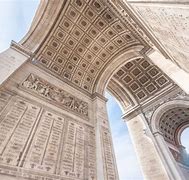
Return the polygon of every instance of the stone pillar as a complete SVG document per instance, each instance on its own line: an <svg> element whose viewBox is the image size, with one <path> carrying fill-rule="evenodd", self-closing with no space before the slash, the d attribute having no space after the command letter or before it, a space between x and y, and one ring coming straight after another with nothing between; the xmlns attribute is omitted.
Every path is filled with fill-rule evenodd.
<svg viewBox="0 0 189 180"><path fill-rule="evenodd" d="M163 162L167 172L168 172L170 177L172 178L170 179L179 180L183 180L185 179L181 171L180 172L180 168L177 165L177 163L171 153L164 139L162 134L159 132L154 132L156 133L152 133L154 134L154 138L155 140L156 146Z"/></svg>
<svg viewBox="0 0 189 180"><path fill-rule="evenodd" d="M174 63L170 60L165 58L161 53L156 50L154 52L148 55L148 56L152 62L162 70L168 76L184 91L188 94L189 94L189 85L188 87L189 81L189 74L179 67Z"/></svg>
<svg viewBox="0 0 189 180"><path fill-rule="evenodd" d="M101 97L96 96L94 99L94 105L93 109L95 122L96 122L95 126L96 130L96 141L97 169L97 180L117 180L119 179L117 169L115 158L110 128L108 120L107 112L106 107L106 99Z"/></svg>
<svg viewBox="0 0 189 180"><path fill-rule="evenodd" d="M144 177L145 180L166 180L171 179L166 171L166 170L163 163L153 142L151 133L147 124L145 121L144 117L141 113L130 120L127 121L127 124L132 141L136 151L137 156L139 160Z"/></svg>
<svg viewBox="0 0 189 180"><path fill-rule="evenodd" d="M26 50L20 45L19 45L14 42L12 42L11 47L5 51L1 53L0 54L0 69L1 73L0 78L0 85L12 75L21 65L31 57L31 53L30 53Z"/></svg>

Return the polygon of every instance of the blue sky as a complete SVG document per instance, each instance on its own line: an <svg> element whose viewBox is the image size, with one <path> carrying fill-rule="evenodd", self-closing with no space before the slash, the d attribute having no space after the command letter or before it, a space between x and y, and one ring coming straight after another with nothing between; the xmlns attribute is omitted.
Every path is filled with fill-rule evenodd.
<svg viewBox="0 0 189 180"><path fill-rule="evenodd" d="M186 147L186 150L189 154L189 139L188 141L189 133L189 127L185 129L184 130L181 135L181 141L182 145Z"/></svg>
<svg viewBox="0 0 189 180"><path fill-rule="evenodd" d="M121 111L117 103L113 97L107 93L106 96L109 100L107 104L107 108L112 132L114 146L118 168L120 180L141 180L143 179L140 171L131 141L128 132L126 124L121 120ZM33 17L39 2L38 0L0 0L0 52L8 48L10 45L11 40L18 42L26 33L30 26Z"/></svg>
<svg viewBox="0 0 189 180"><path fill-rule="evenodd" d="M17 42L25 35L30 25L36 9L39 3L39 0L0 0L0 52L1 52L7 48L10 44L11 40L13 40Z"/></svg>
<svg viewBox="0 0 189 180"><path fill-rule="evenodd" d="M120 108L115 98L108 93L106 93L106 98L108 98L107 107L108 114L110 123L113 140L115 155L116 153L116 158L118 169L120 180L142 180L142 174L140 170L133 146L130 138L128 130L126 124L121 118L122 113Z"/></svg>
<svg viewBox="0 0 189 180"><path fill-rule="evenodd" d="M110 100L107 103L107 107L111 128L113 139L114 147L120 180L143 180L142 176L131 141L126 124L122 121L121 116L122 112L115 99L110 94L106 93L106 97ZM25 35L29 28L33 17L39 3L39 0L0 0L0 52L1 52L9 47L11 40L18 42ZM181 138L182 143L186 148L189 153L189 143L188 139L189 135L189 128L183 132Z"/></svg>

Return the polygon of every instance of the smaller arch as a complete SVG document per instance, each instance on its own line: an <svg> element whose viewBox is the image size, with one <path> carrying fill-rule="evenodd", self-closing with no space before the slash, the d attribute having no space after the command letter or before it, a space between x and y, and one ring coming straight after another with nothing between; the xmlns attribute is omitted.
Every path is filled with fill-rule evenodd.
<svg viewBox="0 0 189 180"><path fill-rule="evenodd" d="M189 122L182 125L182 126L177 133L178 135L179 138L180 137L179 139L178 137L178 141L177 143L180 145L182 145L181 140L181 136L181 135L186 128L189 128Z"/></svg>
<svg viewBox="0 0 189 180"><path fill-rule="evenodd" d="M189 127L189 101L182 99L178 100L174 100L167 102L156 109L152 116L150 123L151 123L152 132L154 135L159 134L163 135L162 136L161 141L160 139L156 139L158 144L161 151L165 153L165 149L168 149L166 150L168 154L172 154L173 161L177 162L179 167L182 169L182 166L187 167L189 166L189 157L185 150L185 148L182 144L180 140L180 137L183 130L187 127Z"/></svg>
<svg viewBox="0 0 189 180"><path fill-rule="evenodd" d="M189 106L189 101L183 100L171 100L173 101L169 101L160 106L155 110L153 114L150 122L152 130L152 133L160 132L159 125L160 120L163 114L168 111L174 108L178 108L179 107L184 108L188 108Z"/></svg>
<svg viewBox="0 0 189 180"><path fill-rule="evenodd" d="M113 60L99 76L96 81L95 86L93 91L94 93L96 92L102 95L106 94L105 93L105 90L108 85L109 82L114 73L125 64L129 62L130 61L134 60L138 58L143 58L143 57L140 53L140 52L143 48L142 44L137 46L132 46L132 48L128 49L123 53Z"/></svg>
<svg viewBox="0 0 189 180"><path fill-rule="evenodd" d="M121 109L123 114L130 108L132 108L132 106L133 106L137 103L131 93L128 92L126 88L122 87L122 85L117 82L112 78L108 84L107 89L108 92L115 97Z"/></svg>

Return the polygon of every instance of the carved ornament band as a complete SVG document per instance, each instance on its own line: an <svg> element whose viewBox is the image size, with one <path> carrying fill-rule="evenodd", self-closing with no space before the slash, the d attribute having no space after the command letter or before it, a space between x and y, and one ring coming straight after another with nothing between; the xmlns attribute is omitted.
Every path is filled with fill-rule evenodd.
<svg viewBox="0 0 189 180"><path fill-rule="evenodd" d="M27 77L27 78L22 84L23 87L30 89L34 92L44 97L57 103L62 106L72 110L85 116L88 116L88 103L85 102L75 97L69 93L61 89L56 87L44 80L35 75L31 74Z"/></svg>

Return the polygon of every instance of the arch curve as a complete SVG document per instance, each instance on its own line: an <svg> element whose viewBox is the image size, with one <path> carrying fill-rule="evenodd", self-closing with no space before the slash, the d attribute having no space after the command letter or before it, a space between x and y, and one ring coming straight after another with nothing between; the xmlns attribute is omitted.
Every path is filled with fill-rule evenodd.
<svg viewBox="0 0 189 180"><path fill-rule="evenodd" d="M169 101L158 107L154 112L152 116L150 124L151 124L152 130L153 133L160 132L159 125L158 127L161 118L163 114L170 110L174 108L179 108L177 107L184 108L188 108L189 106L189 101L185 100L171 100L173 101Z"/></svg>
<svg viewBox="0 0 189 180"><path fill-rule="evenodd" d="M177 133L179 138L178 139L177 143L179 144L177 145L182 145L181 140L181 135L183 131L187 128L189 128L189 122L182 125L182 126Z"/></svg>
<svg viewBox="0 0 189 180"><path fill-rule="evenodd" d="M143 48L143 46L139 45L138 46L134 46L123 53L113 60L110 65L106 67L106 71L105 69L102 73L97 79L95 84L96 84L94 88L94 92L96 92L102 95L105 93L105 90L108 84L108 83L113 75L116 71L117 70L125 64L129 62L130 61L134 60L138 58L142 58L143 57L140 53L140 52Z"/></svg>

